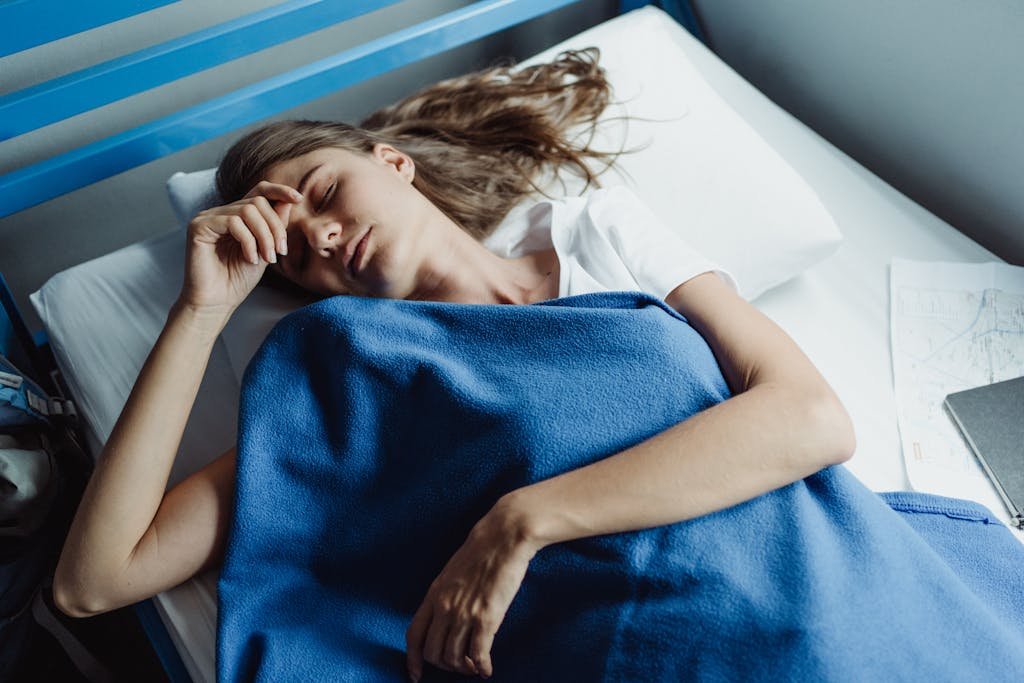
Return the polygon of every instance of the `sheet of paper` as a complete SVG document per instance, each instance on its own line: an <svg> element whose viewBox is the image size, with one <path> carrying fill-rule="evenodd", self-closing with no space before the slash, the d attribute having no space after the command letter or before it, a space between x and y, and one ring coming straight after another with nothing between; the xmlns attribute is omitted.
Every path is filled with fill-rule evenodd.
<svg viewBox="0 0 1024 683"><path fill-rule="evenodd" d="M996 262L977 264L913 261L894 258L891 267L891 338L895 391L903 456L909 480L915 490L977 501L1008 523L1010 515L984 471L941 405L947 394L1024 375L1024 268Z"/></svg>

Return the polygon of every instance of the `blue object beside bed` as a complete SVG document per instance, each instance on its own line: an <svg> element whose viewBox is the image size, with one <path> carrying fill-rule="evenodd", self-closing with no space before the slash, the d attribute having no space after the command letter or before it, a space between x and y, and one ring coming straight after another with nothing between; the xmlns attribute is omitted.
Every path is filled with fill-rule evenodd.
<svg viewBox="0 0 1024 683"><path fill-rule="evenodd" d="M651 296L633 292L602 292L523 306L490 306L334 297L301 309L278 323L245 373L241 408L235 514L219 583L218 680L396 680L405 675L405 632L428 587L474 525L503 493L606 458L731 395L707 342L678 313ZM1024 550L981 506L922 494L889 495L890 506L841 467L832 467L795 484L708 516L663 527L580 539L544 548L535 558L496 636L492 651L496 681L859 680L993 680L1024 672L1024 594L1000 586L1015 586ZM464 680L463 676L427 667L423 680Z"/></svg>

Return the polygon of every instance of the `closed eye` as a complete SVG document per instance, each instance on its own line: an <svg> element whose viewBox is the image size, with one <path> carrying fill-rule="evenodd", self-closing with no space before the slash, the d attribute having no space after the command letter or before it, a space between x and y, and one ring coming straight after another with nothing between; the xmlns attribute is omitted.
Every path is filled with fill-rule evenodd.
<svg viewBox="0 0 1024 683"><path fill-rule="evenodd" d="M317 211L319 213L323 211L334 191L336 187L336 183L333 183L325 192L320 201Z"/></svg>

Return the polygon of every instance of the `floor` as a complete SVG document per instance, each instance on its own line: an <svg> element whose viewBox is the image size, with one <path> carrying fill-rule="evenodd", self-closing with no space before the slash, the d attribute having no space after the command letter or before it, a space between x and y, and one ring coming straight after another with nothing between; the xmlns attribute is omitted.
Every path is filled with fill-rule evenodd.
<svg viewBox="0 0 1024 683"><path fill-rule="evenodd" d="M100 663L109 670L111 678L107 680L117 683L140 681L158 683L169 681L132 607L127 607L93 617L82 619L72 619L56 611L57 618L72 632ZM36 628L33 634L32 644L11 681L30 683L75 683L89 681L76 668L56 639L44 629Z"/></svg>

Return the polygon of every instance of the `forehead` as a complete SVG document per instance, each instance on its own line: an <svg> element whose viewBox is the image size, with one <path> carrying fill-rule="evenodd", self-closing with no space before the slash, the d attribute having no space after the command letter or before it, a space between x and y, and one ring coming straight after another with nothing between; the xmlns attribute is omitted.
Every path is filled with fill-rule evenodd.
<svg viewBox="0 0 1024 683"><path fill-rule="evenodd" d="M270 182L284 184L296 187L305 173L310 169L325 163L330 163L334 166L358 162L358 156L351 152L338 148L329 147L318 149L300 156L273 165L268 168L264 179Z"/></svg>

